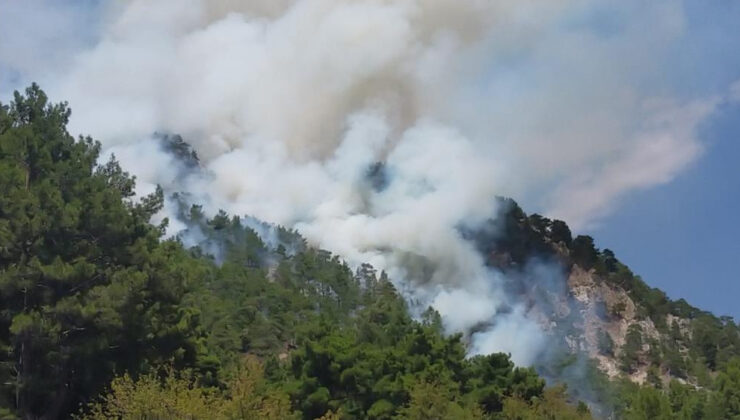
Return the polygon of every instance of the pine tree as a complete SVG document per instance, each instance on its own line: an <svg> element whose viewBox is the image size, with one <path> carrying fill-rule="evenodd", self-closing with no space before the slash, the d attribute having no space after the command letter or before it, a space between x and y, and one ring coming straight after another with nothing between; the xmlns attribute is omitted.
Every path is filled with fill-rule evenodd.
<svg viewBox="0 0 740 420"><path fill-rule="evenodd" d="M0 355L0 362L10 368L0 371L0 399L24 417L58 418L73 410L81 399L97 393L110 379L115 370L138 371L149 361L173 358L179 363L194 363L201 351L198 337L197 313L178 307L190 274L179 263L185 254L180 246L170 242L160 243L161 230L150 225L149 218L162 207L161 189L139 202L133 201L134 181L113 160L102 166L97 166L101 145L89 138L74 139L65 128L71 113L66 104L50 104L42 90L35 83L22 95L17 92L10 106L0 106L0 212L0 340L5 350Z"/></svg>

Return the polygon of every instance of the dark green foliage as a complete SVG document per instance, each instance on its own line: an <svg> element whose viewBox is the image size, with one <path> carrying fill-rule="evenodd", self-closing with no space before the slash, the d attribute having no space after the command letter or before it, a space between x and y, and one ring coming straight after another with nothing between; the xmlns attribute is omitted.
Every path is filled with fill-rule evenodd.
<svg viewBox="0 0 740 420"><path fill-rule="evenodd" d="M673 346L671 346L664 349L663 363L668 372L673 376L679 378L686 379L687 375L687 368L686 363L683 356L681 355L680 351Z"/></svg>
<svg viewBox="0 0 740 420"><path fill-rule="evenodd" d="M649 387L642 387L634 394L623 418L627 420L670 420L674 419L668 397L662 392L656 389Z"/></svg>
<svg viewBox="0 0 740 420"><path fill-rule="evenodd" d="M704 316L697 319L693 323L693 331L691 343L693 352L704 360L708 368L712 369L716 368L718 360L717 358L720 342L720 334L722 334L722 326L720 321L713 317L709 316Z"/></svg>
<svg viewBox="0 0 740 420"><path fill-rule="evenodd" d="M293 380L290 393L296 405L307 419L314 418L329 409L338 410L354 418L391 418L395 415L421 409L413 404L414 392L421 386L428 391L426 384L433 384L432 388L449 396L444 400L467 401L485 412L494 413L501 410L504 399L515 396L529 401L542 394L544 383L532 369L515 368L506 355L497 354L465 360L465 350L458 334L444 339L433 324L419 324L408 318L402 300L393 292L388 282L387 295L372 299L357 316L357 330L331 331L320 325L293 355L290 370ZM465 405L445 409L463 409Z"/></svg>
<svg viewBox="0 0 740 420"><path fill-rule="evenodd" d="M148 364L172 360L176 365L196 364L205 349L202 329L198 326L199 312L177 306L197 268L181 263L189 257L178 244L160 241L161 230L149 225L149 217L162 207L162 190L137 203L129 201L133 194L134 181L113 160L102 166L96 166L100 145L88 138L72 139L65 127L70 114L66 104L49 104L44 93L34 84L23 95L16 93L12 105L0 107L0 217L0 340L4 350L0 355L4 367L0 372L0 402L26 416L60 417L76 407L76 403L99 392L117 370L137 372Z"/></svg>
<svg viewBox="0 0 740 420"><path fill-rule="evenodd" d="M610 310L613 315L619 318L621 318L625 315L626 307L626 303L623 301L618 301L612 306Z"/></svg>
<svg viewBox="0 0 740 420"><path fill-rule="evenodd" d="M551 240L556 243L563 243L567 247L572 247L572 235L570 230L566 223L560 220L553 220L551 227L550 234Z"/></svg>
<svg viewBox="0 0 740 420"><path fill-rule="evenodd" d="M614 252L609 249L604 249L601 254L601 258L605 269L608 273L613 273L618 270L619 262L616 258Z"/></svg>
<svg viewBox="0 0 740 420"><path fill-rule="evenodd" d="M286 241L282 251L265 246L251 229L222 213L208 221L197 208L190 211L191 226L204 234L201 252L218 244L215 252L223 256L220 267L212 268L196 298L209 334L211 353L218 354L224 377L238 352L256 353L268 359L268 377L291 395L293 406L306 419L332 411L354 418L391 418L432 409L468 416L480 409L481 415L503 413L505 408L538 414L544 383L533 371L514 367L505 355L493 355L464 360L464 349L459 337L443 338L440 315L432 310L425 311L420 324L408 318L406 306L383 272L379 274L369 265L361 265L354 274L336 257L328 253L299 246L299 252L285 253L291 242ZM624 418L702 418L706 411L706 402L715 391L700 391L687 385L687 398L674 402L669 389L661 390L663 371L676 377L695 378L707 387L713 383L706 366L721 368L737 351L737 327L732 320L714 318L680 301L672 302L662 292L648 287L608 250L599 253L589 236L572 240L561 239L556 242L568 245L567 254L576 264L591 265L609 282L625 289L636 304L638 315L651 318L660 331L675 336L675 340L644 340L638 323L629 328L626 345L618 353L625 372L648 367L649 389L622 382L610 383L593 365L587 364L589 400L603 406L601 413L615 413ZM495 239L484 234L474 237L480 244L495 244L487 249L492 259L508 254L508 264L522 264L529 253L554 255L554 222L537 215L528 217L512 204L505 222L508 239ZM665 323L667 314L693 319L690 328L702 337L689 341L675 323ZM614 355L614 343L604 331L598 339L603 355ZM449 405L435 405L426 395L432 392L448 396ZM624 301L607 310L607 315L627 315ZM687 364L683 346L690 346L691 355ZM276 353L291 362L279 362Z"/></svg>
<svg viewBox="0 0 740 420"><path fill-rule="evenodd" d="M633 324L629 326L620 357L621 368L626 372L630 373L634 371L640 361L640 355L642 351L643 342L642 333L642 329L639 324Z"/></svg>
<svg viewBox="0 0 740 420"><path fill-rule="evenodd" d="M602 355L610 356L614 356L614 343L610 335L607 331L599 330L597 337L598 343L597 343L599 351Z"/></svg>
<svg viewBox="0 0 740 420"><path fill-rule="evenodd" d="M647 358L649 364L655 366L659 366L663 358L660 341L656 338L650 338L646 340L648 345Z"/></svg>
<svg viewBox="0 0 740 420"><path fill-rule="evenodd" d="M654 365L650 365L647 371L647 377L646 379L647 383L658 389L663 387L660 369Z"/></svg>
<svg viewBox="0 0 740 420"><path fill-rule="evenodd" d="M527 216L514 200L498 197L497 201L499 210L497 217L488 220L474 230L464 230L463 234L473 240L481 252L489 257L490 264L503 268L511 264L522 265L530 258L536 257L545 258L555 255L555 252L550 244L551 220L538 215Z"/></svg>
<svg viewBox="0 0 740 420"><path fill-rule="evenodd" d="M509 396L513 396L526 400L541 396L545 383L532 369L516 368L505 355L496 354L485 356L477 356L471 360L467 373L471 379L467 381L465 389L470 391L474 398L487 413L502 410L504 399Z"/></svg>
<svg viewBox="0 0 740 420"><path fill-rule="evenodd" d="M573 397L594 401L597 412L627 418L723 419L740 417L740 334L734 320L712 316L647 286L608 250L599 253L590 236L573 237L565 222L525 214L513 200L499 199L501 214L476 230L460 229L487 255L490 264L506 269L524 266L533 256L594 269L607 282L628 292L641 316L647 317L671 339L646 341L650 351L645 354L639 324L631 325L620 358L626 371L649 365L648 377L653 386L641 387L626 381L611 382L591 363L568 353L545 374L584 370L587 392L547 386L532 368L516 367L506 354L466 357L465 339L460 335L444 336L441 316L430 307L418 321L410 318L406 304L386 275L365 264L353 272L337 255L309 247L296 232L220 212L210 218L186 196L174 196L187 229L177 240L162 240L167 221L156 227L148 222L164 205L163 189L134 201L135 181L113 159L98 165L100 145L89 138L74 139L65 131L70 112L65 104L51 104L35 84L8 106L0 104L0 348L0 418L65 418L103 391L115 375L132 395L141 395L135 385L143 383L159 390L157 372L187 372L186 387L196 387L192 395L218 395L231 402L245 354L263 360L257 396L284 416L373 419L416 418L524 418L589 419L589 409ZM180 136L162 135L161 146L191 170L199 165L197 154ZM383 189L386 173L380 164L369 169L368 180L375 189ZM603 330L599 336L599 351L608 356L616 352L611 337ZM702 389L673 381L662 390L662 372L699 383ZM677 322L665 323L668 314L684 319L685 333ZM248 380L241 391L251 393ZM132 376L121 382L124 372Z"/></svg>
<svg viewBox="0 0 740 420"><path fill-rule="evenodd" d="M199 158L195 150L187 143L183 139L180 135L163 134L155 133L155 137L159 138L162 146L164 150L170 153L188 168L192 169L199 165Z"/></svg>
<svg viewBox="0 0 740 420"><path fill-rule="evenodd" d="M649 287L643 280L618 260L613 251L606 249L600 252L590 236L578 236L570 242L570 231L567 227L536 214L527 217L513 201L502 199L502 208L506 209L503 228L505 240L487 238L489 242L497 244L491 255L492 263L510 271L513 265L506 266L498 256L507 252L512 245L529 258L533 256L564 252L555 243L567 244L566 255L560 255L561 262L567 255L567 260L583 269L595 269L597 281L604 281L611 286L624 289L635 304L636 316L640 319L650 319L662 337L659 341L648 343L650 350L646 355L642 355L639 349L636 331L632 331L620 356L623 369L629 373L638 366L640 356L646 356L648 362L676 377L693 380L706 384L711 382L710 372L719 369L733 357L740 355L740 328L731 317L718 317L689 305L684 299L673 301L661 290ZM622 318L627 315L627 305L621 301L614 304L599 316L606 320L610 317ZM598 344L602 354L609 355L609 343L605 336L600 335ZM668 324L669 315L689 322L685 334L676 322ZM563 232L565 239L556 238L556 232ZM514 263L522 263L522 258L512 258ZM542 243L550 247L550 251L542 250ZM496 222L499 230L502 222Z"/></svg>
<svg viewBox="0 0 740 420"><path fill-rule="evenodd" d="M361 265L354 274L339 258L327 252L308 248L288 257L257 243L253 251L264 256L256 266L244 263L246 254L234 251L250 241L250 229L220 214L209 220L201 217L199 210L194 209L188 225L204 234L203 243L222 243L218 251L224 255L222 265L207 271L199 288L193 295L193 304L201 310L204 327L211 332L208 341L222 368L222 376L226 376L239 353L248 352L268 358L268 378L279 383L291 396L293 406L304 418L311 419L322 415L329 410L357 418L390 418L424 411L427 392L443 392L456 402L438 409L453 413L499 412L506 398L520 398L529 402L543 392L544 382L532 369L516 368L506 355L481 356L467 360L461 336L443 337L440 314L429 308L419 323L409 317L406 305L384 273L378 274L370 265ZM281 362L271 356L277 354L287 362Z"/></svg>
<svg viewBox="0 0 740 420"><path fill-rule="evenodd" d="M573 240L571 248L571 257L573 262L586 269L592 268L598 261L599 254L594 244L593 238L589 236L579 235Z"/></svg>
<svg viewBox="0 0 740 420"><path fill-rule="evenodd" d="M672 302L671 309L672 314L678 317L692 319L696 318L702 314L706 314L706 312L694 307L690 305L683 299L679 299L676 301Z"/></svg>
<svg viewBox="0 0 740 420"><path fill-rule="evenodd" d="M733 419L740 418L740 358L733 358L727 364L724 370L718 375L714 385L715 392L709 396L709 406L707 410L711 418L716 418Z"/></svg>

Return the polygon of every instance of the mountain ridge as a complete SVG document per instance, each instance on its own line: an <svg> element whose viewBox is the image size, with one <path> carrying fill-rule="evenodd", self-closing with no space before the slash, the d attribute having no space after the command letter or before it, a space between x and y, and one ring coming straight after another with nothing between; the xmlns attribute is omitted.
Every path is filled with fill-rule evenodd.
<svg viewBox="0 0 740 420"><path fill-rule="evenodd" d="M587 235L574 236L566 222L535 213L527 215L514 199L496 196L498 214L475 229L461 228L461 235L475 243L479 251L485 256L487 265L521 281L521 271L530 262L547 261L562 270L562 284L540 284L528 282L513 285L514 289L526 286L531 290L513 290L526 298L533 289L544 288L544 297L531 298L530 310L540 317L539 325L547 332L563 339L572 353L580 353L597 362L598 368L612 380L624 377L637 384L666 388L674 378L680 383L695 387L705 386L717 367L717 353L721 350L725 355L719 363L726 363L731 356L740 355L740 328L731 317L714 315L691 305L683 298L672 300L660 289L651 287L619 260L612 250L596 248L594 239ZM181 136L164 134L160 137L163 148L192 169L198 166L198 156ZM388 182L384 162L377 162L367 169L367 176L374 188L381 188ZM695 328L702 329L702 338L708 341L703 349L691 340ZM717 335L726 334L723 350L719 348ZM266 225L287 232L283 227Z"/></svg>
<svg viewBox="0 0 740 420"><path fill-rule="evenodd" d="M578 236L571 238L570 230L564 222L545 218L537 214L527 216L512 199L500 199L504 204L505 235L501 239L487 238L492 246L480 246L482 251L489 253L489 264L504 270L511 270L522 263L522 255L556 258L563 267L568 293L557 296L571 305L567 312L575 310L582 314L582 334L570 336L571 346L585 351L599 362L602 369L613 378L620 372L630 373L632 379L641 383L646 381L649 367L654 366L660 370L661 381L665 386L672 377L699 386L699 377L707 372L696 371L691 374L686 370L696 369L685 363L685 357L702 357L710 371L740 350L740 330L731 317L719 317L690 305L684 299L670 300L663 291L649 286L618 259L610 249L598 250L590 236ZM632 325L639 325L647 339L641 340L640 349L626 349L635 354L625 354L628 331ZM658 350L669 360L663 363L649 363L647 355ZM711 342L700 349L692 337L697 332L702 340ZM717 332L725 337L722 346L708 337ZM565 316L551 313L551 318L563 320ZM618 361L616 356L634 359ZM709 324L718 330L708 332Z"/></svg>
<svg viewBox="0 0 740 420"><path fill-rule="evenodd" d="M339 255L311 246L296 231L221 212L209 216L186 195L174 196L160 187L140 199L135 198L135 180L113 158L101 164L101 145L90 138L74 139L66 130L70 112L65 103L52 104L36 84L0 107L0 202L0 367L0 416L5 419L106 418L426 419L433 418L489 419L692 418L722 419L740 415L740 365L737 324L730 318L717 318L648 286L607 250L598 250L589 236L573 236L565 223L525 214L513 200L500 199L500 212L476 229L460 228L459 234L476 244L489 266L504 274L503 285L517 301L499 307L491 322L520 306L544 320L553 338L534 367L517 366L503 353L470 354L470 336L445 330L443 317L432 306L412 318L409 304L387 273L364 263L353 269ZM168 199L177 201L182 236L166 239L167 219L154 220ZM183 139L173 136L174 152L196 165L197 157ZM520 339L516 330L507 339Z"/></svg>

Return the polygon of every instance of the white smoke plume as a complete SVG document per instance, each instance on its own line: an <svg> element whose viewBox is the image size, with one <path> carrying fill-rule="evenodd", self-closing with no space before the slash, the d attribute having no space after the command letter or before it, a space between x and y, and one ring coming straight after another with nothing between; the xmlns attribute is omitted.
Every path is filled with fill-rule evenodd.
<svg viewBox="0 0 740 420"><path fill-rule="evenodd" d="M452 0L154 0L116 1L99 11L100 24L93 41L74 41L74 52L52 63L42 61L44 47L24 58L18 80L37 79L53 98L65 98L73 109L71 131L93 135L137 177L143 194L158 185L185 190L211 214L220 209L297 229L313 244L338 253L355 265L365 261L387 271L413 301L438 308L449 331L465 331L485 323L471 339L472 352L510 351L516 363L531 364L543 343L538 326L502 290L500 275L486 268L482 256L458 233L460 225L473 226L496 213L494 195L508 195L577 227L588 226L613 209L617 200L631 191L668 182L702 153L695 129L725 97L675 98L670 89L643 89L662 78L667 51L679 41L686 27L682 7L674 1L604 3L579 0L520 1ZM183 177L172 157L158 147L152 132L180 133L198 152L207 176ZM383 161L384 185L378 187L368 180L368 169ZM36 0L7 6L14 11L45 2ZM13 62L12 51L3 46L0 61ZM601 22L602 11L615 14L606 25Z"/></svg>

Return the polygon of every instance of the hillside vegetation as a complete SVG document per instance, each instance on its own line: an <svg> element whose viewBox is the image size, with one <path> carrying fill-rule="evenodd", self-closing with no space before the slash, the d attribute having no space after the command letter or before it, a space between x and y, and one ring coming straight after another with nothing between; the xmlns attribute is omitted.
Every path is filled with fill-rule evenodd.
<svg viewBox="0 0 740 420"><path fill-rule="evenodd" d="M599 360L603 368L614 377L619 373L629 374L638 382L648 381L657 386L664 385L673 378L702 387L709 386L713 375L740 353L740 329L731 317L718 317L694 307L682 299L674 301L659 289L649 287L640 277L636 275L608 249L600 250L595 247L593 238L586 236L573 237L566 223L557 220L553 221L536 214L528 216L511 200L502 199L502 215L489 222L497 228L481 230L497 233L490 235L480 234L475 238L481 250L489 255L489 262L500 269L515 272L533 258L555 261L562 267L567 286L556 299L550 298L550 305L555 306L557 298L565 301L568 310L546 314L565 328L578 327L578 331L564 331L577 345ZM532 293L531 287L521 293Z"/></svg>
<svg viewBox="0 0 740 420"><path fill-rule="evenodd" d="M467 357L465 336L444 334L439 314L429 308L419 320L410 318L405 302L386 275L365 264L353 270L339 257L309 246L296 232L221 213L209 219L198 206L180 197L182 220L188 227L181 238L164 239L167 221L155 226L149 220L163 207L164 195L160 189L140 200L134 199L134 181L114 160L99 165L100 144L88 138L73 139L65 129L71 112L65 104L52 104L35 84L0 108L0 341L0 418L239 419L573 419L611 416L630 419L723 419L740 417L740 363L737 325L730 319L715 317L648 287L608 250L598 251L589 237L572 237L566 224L525 213L510 201L487 229L469 233L496 268L513 273L522 270L532 258L555 260L562 268L569 285L559 297L567 301L567 312L540 311L556 321L551 334L564 336L561 355L538 367L518 367L504 354ZM591 392L587 394L557 383L578 360L586 360L583 378ZM181 139L169 137L173 152L198 161ZM187 248L182 238L197 231L198 246ZM275 236L269 244L256 231L266 229ZM536 288L519 286L521 295L532 294Z"/></svg>

